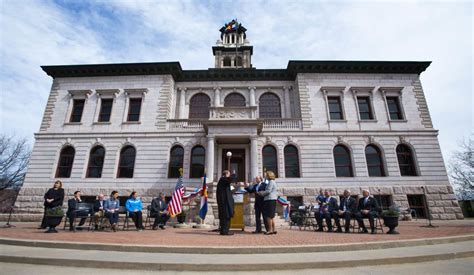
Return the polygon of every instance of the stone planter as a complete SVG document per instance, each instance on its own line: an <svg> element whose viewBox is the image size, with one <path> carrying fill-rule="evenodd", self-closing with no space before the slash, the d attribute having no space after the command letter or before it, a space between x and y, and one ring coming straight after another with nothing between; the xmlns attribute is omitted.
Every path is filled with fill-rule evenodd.
<svg viewBox="0 0 474 275"><path fill-rule="evenodd" d="M63 216L46 216L46 223L47 227L54 228L60 224L62 220Z"/></svg>
<svg viewBox="0 0 474 275"><path fill-rule="evenodd" d="M398 225L399 223L398 216L385 216L383 217L384 223L384 225L388 227L389 228L389 232L388 230L387 234L400 234L395 229Z"/></svg>

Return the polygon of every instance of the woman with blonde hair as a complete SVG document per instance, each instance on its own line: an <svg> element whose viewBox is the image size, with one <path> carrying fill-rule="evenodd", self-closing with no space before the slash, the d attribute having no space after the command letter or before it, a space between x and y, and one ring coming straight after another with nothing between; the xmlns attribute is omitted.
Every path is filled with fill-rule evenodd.
<svg viewBox="0 0 474 275"><path fill-rule="evenodd" d="M274 220L276 208L277 192L277 186L275 180L276 177L274 171L267 171L266 174L267 174L268 184L264 191L259 191L257 194L260 196L264 197L263 214L265 222L267 226L267 232L264 234L267 235L278 234L275 229L275 225Z"/></svg>

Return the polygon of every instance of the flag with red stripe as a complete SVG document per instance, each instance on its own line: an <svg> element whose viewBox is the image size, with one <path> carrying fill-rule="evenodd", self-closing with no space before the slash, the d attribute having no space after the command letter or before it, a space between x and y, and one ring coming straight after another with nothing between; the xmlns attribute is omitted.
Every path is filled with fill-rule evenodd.
<svg viewBox="0 0 474 275"><path fill-rule="evenodd" d="M182 198L184 194L184 187L182 177L179 177L174 191L172 197L171 201L168 206L168 211L171 217L173 217L181 213L182 211Z"/></svg>

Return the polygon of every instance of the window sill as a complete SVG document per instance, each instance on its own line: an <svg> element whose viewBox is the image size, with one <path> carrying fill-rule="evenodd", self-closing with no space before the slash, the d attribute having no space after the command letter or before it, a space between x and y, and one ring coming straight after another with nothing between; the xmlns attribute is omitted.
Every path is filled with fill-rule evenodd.
<svg viewBox="0 0 474 275"><path fill-rule="evenodd" d="M338 123L345 123L348 121L344 119L340 120L328 120L328 122L333 123L333 122Z"/></svg>
<svg viewBox="0 0 474 275"><path fill-rule="evenodd" d="M359 119L359 122L362 123L376 123L379 121L374 119L370 120L363 120Z"/></svg>
<svg viewBox="0 0 474 275"><path fill-rule="evenodd" d="M64 125L82 125L82 123L80 122L68 122L64 123Z"/></svg>
<svg viewBox="0 0 474 275"><path fill-rule="evenodd" d="M122 124L128 125L141 124L141 122L139 121L124 121L126 122L122 122Z"/></svg>
<svg viewBox="0 0 474 275"><path fill-rule="evenodd" d="M94 122L93 125L109 125L112 123L110 122Z"/></svg>
<svg viewBox="0 0 474 275"><path fill-rule="evenodd" d="M389 122L401 123L405 123L408 121L405 119L395 120L391 120L390 118Z"/></svg>

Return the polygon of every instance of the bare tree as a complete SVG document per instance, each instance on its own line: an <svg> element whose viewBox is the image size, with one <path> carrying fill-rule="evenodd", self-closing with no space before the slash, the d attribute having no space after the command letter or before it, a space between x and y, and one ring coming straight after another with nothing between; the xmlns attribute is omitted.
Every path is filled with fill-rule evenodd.
<svg viewBox="0 0 474 275"><path fill-rule="evenodd" d="M454 152L453 156L450 161L449 165L449 169L451 181L454 189L457 195L460 200L474 200L474 143L473 136L471 136L468 141L464 140L460 143L460 149Z"/></svg>
<svg viewBox="0 0 474 275"><path fill-rule="evenodd" d="M2 135L0 137L0 191L9 188L19 188L23 183L28 163L31 153L31 151L24 138L17 140L12 136Z"/></svg>

